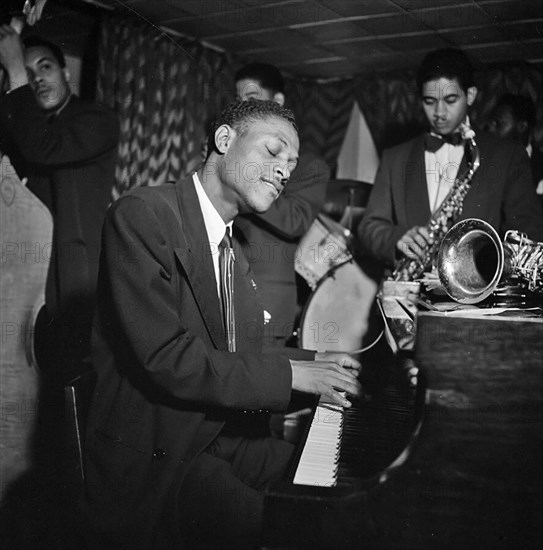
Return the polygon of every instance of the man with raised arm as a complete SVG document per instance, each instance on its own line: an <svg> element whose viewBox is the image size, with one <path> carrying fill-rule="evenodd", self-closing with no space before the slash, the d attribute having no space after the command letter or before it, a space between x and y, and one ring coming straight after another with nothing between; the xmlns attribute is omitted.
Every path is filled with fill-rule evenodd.
<svg viewBox="0 0 543 550"><path fill-rule="evenodd" d="M39 365L61 386L83 370L82 364L90 354L90 338L103 217L110 202L116 162L119 131L117 116L101 106L82 100L70 91L70 75L62 50L56 45L37 36L28 37L23 44L15 30L10 25L1 25L0 30L0 62L9 77L10 90L0 98L0 149L8 154L19 177L28 179L27 187L51 210L54 226L52 248L39 252L51 258L46 287L45 306L36 333Z"/></svg>

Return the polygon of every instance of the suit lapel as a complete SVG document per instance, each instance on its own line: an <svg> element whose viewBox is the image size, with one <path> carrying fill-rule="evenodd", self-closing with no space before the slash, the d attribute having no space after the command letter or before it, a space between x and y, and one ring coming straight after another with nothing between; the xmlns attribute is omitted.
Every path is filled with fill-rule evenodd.
<svg viewBox="0 0 543 550"><path fill-rule="evenodd" d="M184 270L205 324L215 346L219 349L227 349L220 304L217 294L217 288L213 263L207 234L197 195L191 178L186 178L175 185L180 214L181 232L184 236L186 245L175 249L176 255Z"/></svg>
<svg viewBox="0 0 543 550"><path fill-rule="evenodd" d="M405 188L405 206L406 218L408 227L419 226L425 226L431 216L429 205L425 166L424 157L424 135L414 140L412 147L408 154L406 165L402 169L406 171Z"/></svg>
<svg viewBox="0 0 543 550"><path fill-rule="evenodd" d="M234 283L235 286L234 297L236 312L237 334L236 344L239 351L250 351L261 352L261 337L263 329L263 307L257 289L253 274L245 257L242 250L242 246L238 238L239 234L239 229L234 224L233 239L233 244L235 252Z"/></svg>

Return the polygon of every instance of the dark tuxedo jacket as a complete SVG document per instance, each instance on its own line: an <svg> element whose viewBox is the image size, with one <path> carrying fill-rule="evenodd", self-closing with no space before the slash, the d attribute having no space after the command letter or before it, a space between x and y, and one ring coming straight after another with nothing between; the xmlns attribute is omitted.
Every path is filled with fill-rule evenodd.
<svg viewBox="0 0 543 550"><path fill-rule="evenodd" d="M139 188L121 197L108 211L104 226L95 322L93 362L98 378L87 428L87 482L84 506L85 516L97 548L181 548L176 529L176 497L185 473L193 458L210 444L227 421L243 423L247 416L257 416L263 411L280 411L288 405L291 391L291 370L288 358L313 359L313 352L291 349L268 354L260 352L263 324L263 311L248 265L236 243L235 284L234 296L238 352L229 354L221 317L221 311L206 229L193 182L189 179L153 188Z"/></svg>
<svg viewBox="0 0 543 550"><path fill-rule="evenodd" d="M532 154L530 158L530 162L532 170L533 181L534 187L537 190L540 181L543 181L543 153L538 149L534 142L533 147ZM543 211L543 194L539 193L538 197Z"/></svg>
<svg viewBox="0 0 543 550"><path fill-rule="evenodd" d="M524 232L533 240L543 241L543 214L533 186L528 155L520 144L477 131L475 139L480 152L481 163L472 180L471 188L465 198L462 213L458 220L475 217L490 223L499 233L502 238L507 230L514 229ZM412 227L426 225L431 217L427 188L424 157L424 136L422 135L384 152L365 214L358 231L362 247L375 258L390 263L395 259L397 241ZM466 165L465 154L458 171L463 172Z"/></svg>
<svg viewBox="0 0 543 550"><path fill-rule="evenodd" d="M7 152L20 178L28 177L28 187L51 211L54 223L53 241L50 253L50 265L46 291L46 305L51 315L57 317L75 310L83 316L92 309L100 248L100 236L103 217L111 198L119 133L117 116L107 110L73 96L58 114L48 115L39 106L29 85L16 89L0 98L0 147Z"/></svg>
<svg viewBox="0 0 543 550"><path fill-rule="evenodd" d="M533 183L536 188L541 180L543 180L543 153L537 147L535 143L533 143L532 146L533 147L532 152L530 159L531 168L532 168Z"/></svg>

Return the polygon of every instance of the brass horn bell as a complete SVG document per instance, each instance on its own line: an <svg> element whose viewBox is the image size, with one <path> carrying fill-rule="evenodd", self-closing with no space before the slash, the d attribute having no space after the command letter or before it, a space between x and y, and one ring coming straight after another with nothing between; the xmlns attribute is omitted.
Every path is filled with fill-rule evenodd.
<svg viewBox="0 0 543 550"><path fill-rule="evenodd" d="M438 272L441 283L450 297L462 304L473 304L482 301L492 293L500 281L511 273L510 258L510 251L504 247L495 229L488 223L480 219L470 218L456 223L445 235L439 248L437 263Z"/></svg>

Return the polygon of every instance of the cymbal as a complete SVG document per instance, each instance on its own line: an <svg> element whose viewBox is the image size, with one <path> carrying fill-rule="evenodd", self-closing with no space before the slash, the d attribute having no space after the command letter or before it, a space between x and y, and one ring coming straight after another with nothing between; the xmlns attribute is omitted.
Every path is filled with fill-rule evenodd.
<svg viewBox="0 0 543 550"><path fill-rule="evenodd" d="M336 187L340 187L348 189L350 188L354 188L358 189L362 188L373 187L372 183L359 180L345 179L334 179L329 181L329 185Z"/></svg>
<svg viewBox="0 0 543 550"><path fill-rule="evenodd" d="M330 180L328 184L326 196L326 202L330 202L344 206L350 205L353 206L366 207L370 193L373 188L373 184L362 181L346 179L337 179L335 180Z"/></svg>

